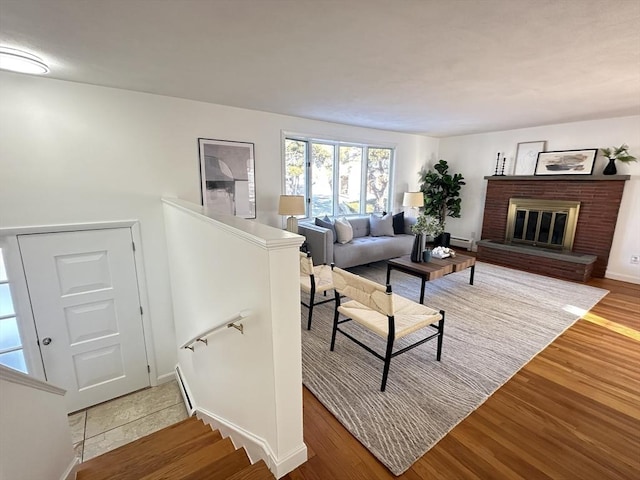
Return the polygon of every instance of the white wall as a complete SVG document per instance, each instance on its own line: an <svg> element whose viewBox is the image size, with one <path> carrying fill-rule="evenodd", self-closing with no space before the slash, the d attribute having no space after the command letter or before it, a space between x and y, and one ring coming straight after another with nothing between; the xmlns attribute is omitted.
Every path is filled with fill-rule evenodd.
<svg viewBox="0 0 640 480"><path fill-rule="evenodd" d="M30 386L38 383L25 376L15 381L15 377L21 377L3 366L0 371L0 479L5 480L19 479L58 480L72 477L72 469L77 463L72 445L72 440L66 412L66 406L63 395Z"/></svg>
<svg viewBox="0 0 640 480"><path fill-rule="evenodd" d="M617 146L627 143L633 156L640 158L640 116L617 118L561 124L473 135L444 138L440 140L439 157L448 161L452 171L463 173L467 184L462 191L463 203L461 219L447 219L447 229L452 233L467 237L476 234L476 241L480 237L487 182L482 178L494 173L497 152L505 152L508 159L505 169L505 175L513 172L517 143L542 140L547 140L547 151ZM640 284L640 265L630 265L630 256L640 254L640 216L637 211L640 206L640 162L623 163L617 162L618 173L631 175L631 180L626 182L606 277ZM607 161L601 157L597 157L593 175L600 175Z"/></svg>
<svg viewBox="0 0 640 480"><path fill-rule="evenodd" d="M156 357L159 375L170 373L176 361L166 249L160 198L165 195L178 197L198 203L200 198L199 164L197 137L254 142L256 165L257 221L279 227L283 219L276 214L278 197L282 188L281 130L396 145L396 171L393 199L397 210L405 190L418 188L417 172L422 164L436 157L438 139L347 126L173 98L4 72L0 72L0 227L136 219L140 220Z"/></svg>
<svg viewBox="0 0 640 480"><path fill-rule="evenodd" d="M249 316L241 322L245 326L243 335L234 329L225 329L207 338L208 346L198 342L192 351L181 348L178 352L179 365L197 410L215 421L215 428L228 427L236 447L244 446L254 462L262 457L279 478L306 461L307 449L303 442L301 345L299 275L299 248L304 238L285 231L232 217L215 216L211 219L201 215L202 207L185 202L175 201L164 206L177 340L179 346L211 328L224 323L242 311L249 311Z"/></svg>

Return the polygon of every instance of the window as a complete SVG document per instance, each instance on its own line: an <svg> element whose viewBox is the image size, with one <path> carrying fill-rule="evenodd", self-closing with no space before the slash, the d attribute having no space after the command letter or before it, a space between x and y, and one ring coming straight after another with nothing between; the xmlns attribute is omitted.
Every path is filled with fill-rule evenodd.
<svg viewBox="0 0 640 480"><path fill-rule="evenodd" d="M390 188L394 149L393 148L324 140L286 137L285 142L285 195L304 195L307 199L307 215L313 217L327 215L348 215L390 211Z"/></svg>
<svg viewBox="0 0 640 480"><path fill-rule="evenodd" d="M0 251L0 364L5 365L21 372L28 373L27 369L15 311L1 248Z"/></svg>

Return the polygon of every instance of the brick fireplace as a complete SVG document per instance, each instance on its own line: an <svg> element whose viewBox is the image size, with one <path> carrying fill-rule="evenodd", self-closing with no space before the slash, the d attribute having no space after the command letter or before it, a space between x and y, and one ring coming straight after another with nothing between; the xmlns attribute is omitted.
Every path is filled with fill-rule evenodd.
<svg viewBox="0 0 640 480"><path fill-rule="evenodd" d="M577 281L587 281L591 276L604 278L625 182L629 175L597 176L559 176L494 176L484 177L488 181L481 240L478 244L478 259L536 273ZM572 251L559 251L531 246L520 246L507 240L507 217L512 198L579 202L579 211Z"/></svg>

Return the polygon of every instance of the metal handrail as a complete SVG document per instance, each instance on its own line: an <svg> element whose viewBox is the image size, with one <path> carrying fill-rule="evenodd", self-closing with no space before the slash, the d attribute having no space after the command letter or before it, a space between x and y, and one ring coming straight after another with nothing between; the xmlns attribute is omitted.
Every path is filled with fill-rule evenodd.
<svg viewBox="0 0 640 480"><path fill-rule="evenodd" d="M215 326L208 329L192 338L188 341L181 345L180 349L188 349L194 352L194 346L198 341L208 345L207 337L225 328L235 328L243 335L243 325L236 323L248 317L250 313L249 311L242 311L229 319Z"/></svg>

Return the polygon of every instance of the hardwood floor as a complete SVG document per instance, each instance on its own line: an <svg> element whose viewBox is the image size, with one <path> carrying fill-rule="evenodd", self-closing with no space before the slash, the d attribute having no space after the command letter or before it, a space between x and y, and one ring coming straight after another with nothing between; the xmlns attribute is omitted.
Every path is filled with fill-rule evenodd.
<svg viewBox="0 0 640 480"><path fill-rule="evenodd" d="M594 279L589 283L611 292L588 313L535 358L402 475L396 478L364 448L318 401L308 390L304 389L304 433L310 459L284 478L291 480L361 479L366 480L399 478L404 480L433 479L542 479L619 480L640 478L640 286L606 279Z"/></svg>

